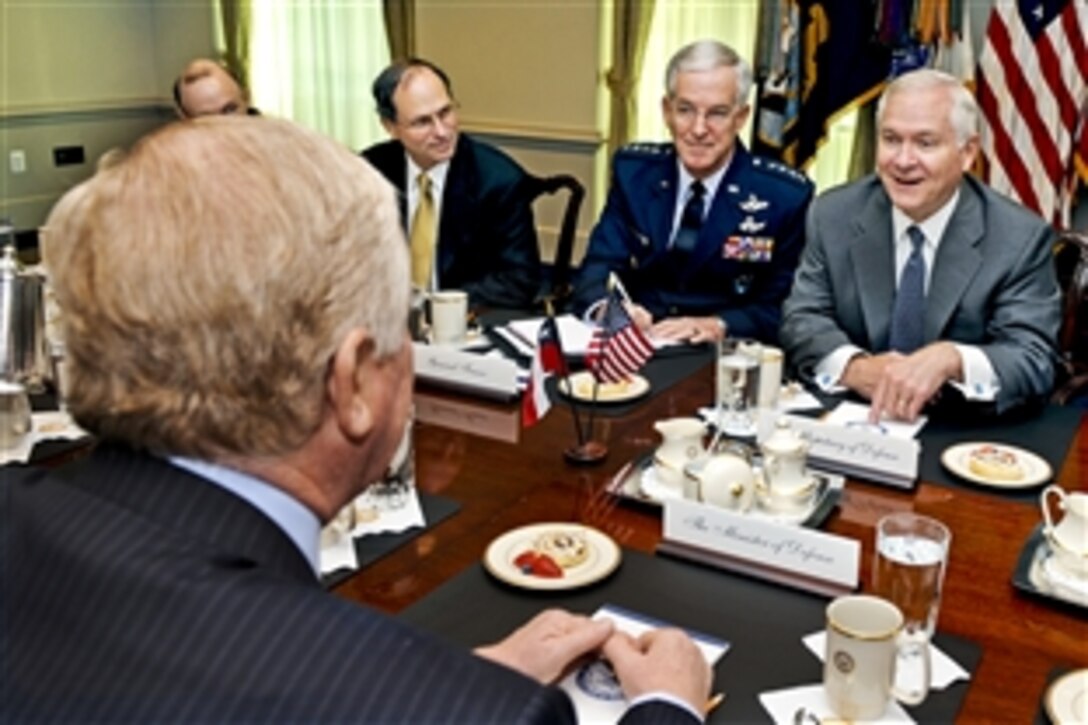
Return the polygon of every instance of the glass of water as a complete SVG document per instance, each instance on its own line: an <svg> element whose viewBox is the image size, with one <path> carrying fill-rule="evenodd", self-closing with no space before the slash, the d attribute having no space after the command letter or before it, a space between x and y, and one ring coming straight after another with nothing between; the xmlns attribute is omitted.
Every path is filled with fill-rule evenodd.
<svg viewBox="0 0 1088 725"><path fill-rule="evenodd" d="M876 549L873 574L873 592L898 606L904 617L904 627L908 633L923 633L930 639L935 632L951 540L951 531L942 523L932 518L910 512L900 512L883 516L876 525Z"/></svg>
<svg viewBox="0 0 1088 725"><path fill-rule="evenodd" d="M743 437L755 436L756 431L756 419L760 381L760 368L762 360L762 346L756 341L727 338L718 343L716 378L718 421L720 429L728 435Z"/></svg>

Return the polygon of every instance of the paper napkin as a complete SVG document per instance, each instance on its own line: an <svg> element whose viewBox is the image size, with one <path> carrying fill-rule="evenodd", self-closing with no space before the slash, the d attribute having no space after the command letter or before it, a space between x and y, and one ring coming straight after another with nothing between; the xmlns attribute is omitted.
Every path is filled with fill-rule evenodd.
<svg viewBox="0 0 1088 725"><path fill-rule="evenodd" d="M627 707L626 699L610 665L604 659L596 659L579 667L560 682L559 686L569 695L574 705L578 723L619 722ZM611 619L618 630L636 637L650 630L674 625L622 608L606 604L591 616L595 619ZM711 666L729 649L730 645L727 641L697 632L686 630Z"/></svg>
<svg viewBox="0 0 1088 725"><path fill-rule="evenodd" d="M882 432L889 436L904 439L912 439L916 437L928 420L926 416L921 416L913 423L885 419L876 424L869 424L868 419L871 406L843 400L836 408L823 418L822 422L846 427L857 426L876 431Z"/></svg>
<svg viewBox="0 0 1088 725"><path fill-rule="evenodd" d="M799 722L803 725L813 725L813 720L806 718L798 720L799 711L806 711L819 721L828 720L833 722L837 720L827 700L822 683L771 691L760 694L758 698L775 723L786 725L794 725ZM882 719L866 722L889 723L911 723L915 722L905 710L895 701L891 699Z"/></svg>
<svg viewBox="0 0 1088 725"><path fill-rule="evenodd" d="M343 568L356 569L358 565L354 540L362 536L389 533L399 533L416 526L422 526L426 523L416 488L412 485L396 498L397 507L393 507L376 499L371 492L365 491L350 504L355 508L355 526L349 531L345 530L340 517L326 525L321 534L320 563L321 574L326 574Z"/></svg>
<svg viewBox="0 0 1088 725"><path fill-rule="evenodd" d="M27 462L30 458L34 446L40 441L52 439L74 440L88 436L88 433L76 425L67 411L49 411L32 413L32 434L25 439L19 447L5 451L0 451L0 464L12 462Z"/></svg>
<svg viewBox="0 0 1088 725"><path fill-rule="evenodd" d="M959 680L965 680L970 679L970 674L961 666L936 646L930 642L931 672L931 689L942 690ZM803 644L823 662L826 649L826 631L820 631L802 638Z"/></svg>

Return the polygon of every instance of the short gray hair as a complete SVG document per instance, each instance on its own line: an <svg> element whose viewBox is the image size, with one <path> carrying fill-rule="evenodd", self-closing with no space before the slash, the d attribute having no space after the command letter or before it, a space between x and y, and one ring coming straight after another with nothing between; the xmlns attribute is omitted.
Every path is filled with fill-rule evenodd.
<svg viewBox="0 0 1088 725"><path fill-rule="evenodd" d="M162 453L217 460L225 456L274 456L301 446L321 424L328 364L351 329L362 327L372 336L376 356L389 357L403 350L410 293L408 256L393 188L375 169L331 140L283 120L234 116L209 116L167 126L139 141L130 153L112 159L90 179L66 194L51 211L43 240L43 253L62 314L69 385L68 406L79 425L101 437Z"/></svg>
<svg viewBox="0 0 1088 725"><path fill-rule="evenodd" d="M885 88L878 102L876 116L878 128L882 121L887 99L894 94L904 91L915 91L942 88L947 89L951 103L949 120L955 132L958 144L962 147L969 140L978 134L978 122L979 112L976 100L959 79L945 72L928 68L923 68L906 73L891 81Z"/></svg>
<svg viewBox="0 0 1088 725"><path fill-rule="evenodd" d="M710 70L719 67L730 67L736 69L737 79L737 106L745 105L753 83L753 75L750 65L732 48L716 40L704 39L688 44L675 53L670 60L666 70L665 83L667 95L671 98L675 95L677 75L682 72Z"/></svg>

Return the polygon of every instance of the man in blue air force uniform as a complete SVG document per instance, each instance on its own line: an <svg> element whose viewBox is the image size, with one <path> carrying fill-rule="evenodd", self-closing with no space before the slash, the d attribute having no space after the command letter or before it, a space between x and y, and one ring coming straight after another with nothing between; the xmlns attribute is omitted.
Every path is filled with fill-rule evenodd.
<svg viewBox="0 0 1088 725"><path fill-rule="evenodd" d="M715 341L726 335L776 341L782 302L788 293L803 244L804 219L814 186L801 174L781 164L750 155L736 136L750 113L746 98L753 82L750 67L730 47L706 39L684 47L669 61L662 110L673 139L673 144L635 144L622 149L614 156L612 184L606 207L592 235L581 267L575 301L580 310L589 308L604 296L608 274L615 271L633 300L631 313L638 324L660 338L696 342Z"/></svg>

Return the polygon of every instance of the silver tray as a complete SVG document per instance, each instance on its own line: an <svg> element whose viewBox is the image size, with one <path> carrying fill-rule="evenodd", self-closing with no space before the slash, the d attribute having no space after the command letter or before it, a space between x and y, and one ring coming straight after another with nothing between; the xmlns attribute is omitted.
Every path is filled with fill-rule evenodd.
<svg viewBox="0 0 1088 725"><path fill-rule="evenodd" d="M1088 609L1088 588L1082 593L1051 581L1046 572L1046 563L1051 555L1050 547L1043 532L1043 525L1039 524L1028 539L1022 551L1012 578L1013 585L1020 590L1033 595L1052 600L1081 609Z"/></svg>
<svg viewBox="0 0 1088 725"><path fill-rule="evenodd" d="M794 524L810 528L818 528L829 518L842 496L845 480L841 475L810 469L817 481L817 488L808 507L796 512L777 512L766 509L758 499L745 514L751 516L780 523ZM659 509L663 504L662 500L647 495L643 492L641 482L643 474L653 465L652 453L648 453L630 462L618 471L605 489L615 497ZM758 460L753 463L753 469L758 475L762 469Z"/></svg>

